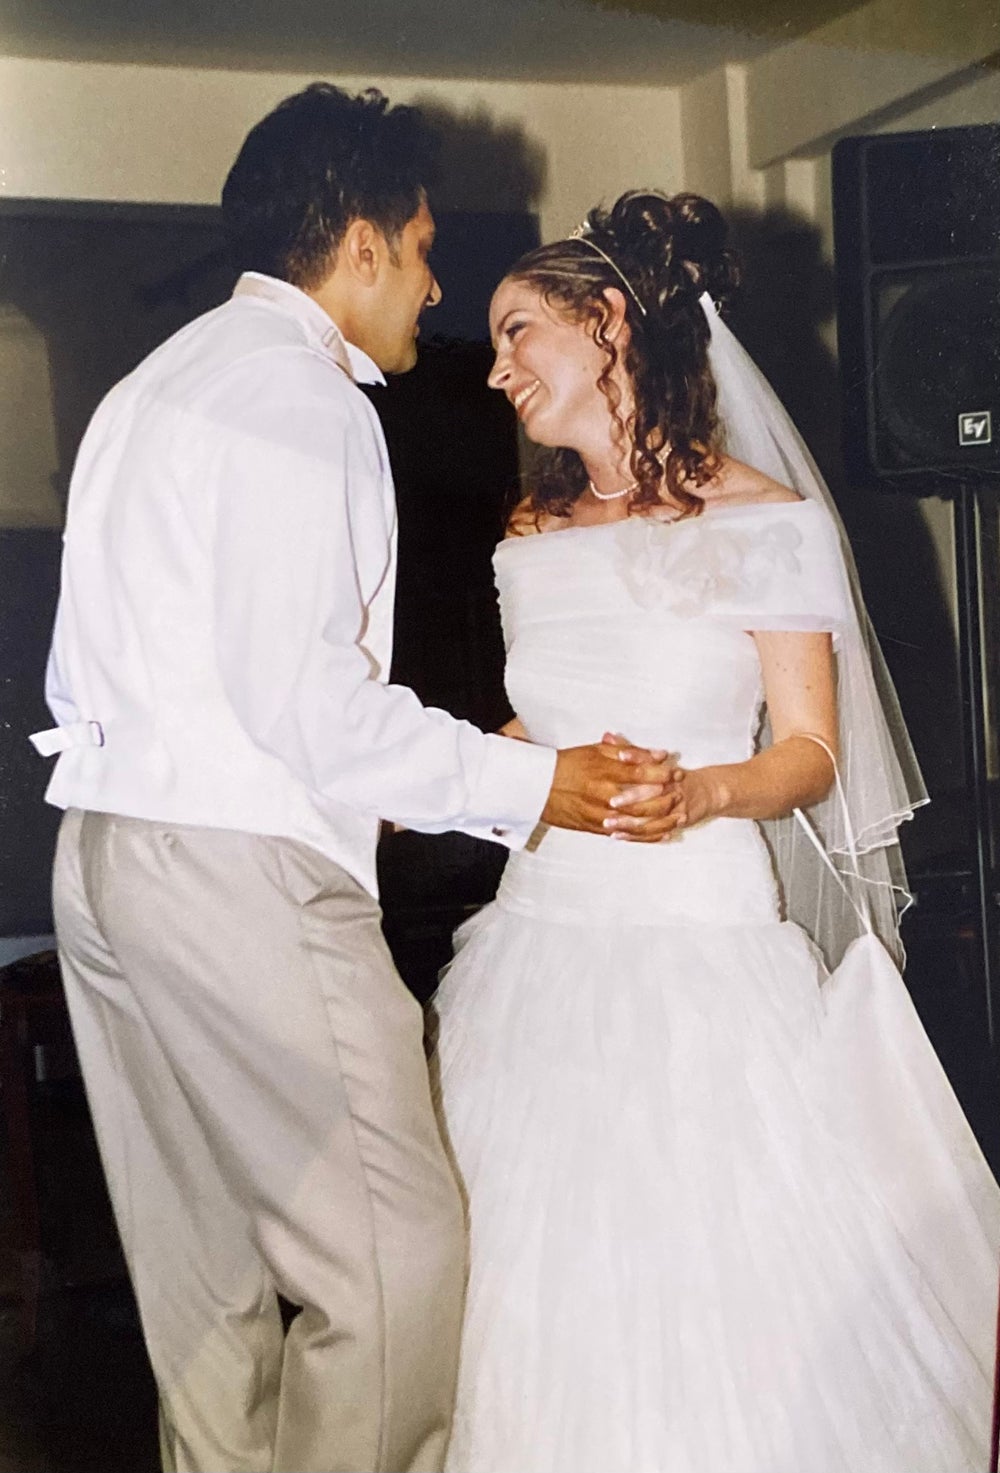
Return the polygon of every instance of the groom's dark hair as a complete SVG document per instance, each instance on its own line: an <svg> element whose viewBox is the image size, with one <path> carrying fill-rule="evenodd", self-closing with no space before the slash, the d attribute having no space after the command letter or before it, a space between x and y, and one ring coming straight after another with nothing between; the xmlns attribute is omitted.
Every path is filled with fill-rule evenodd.
<svg viewBox="0 0 1000 1473"><path fill-rule="evenodd" d="M390 106L387 98L374 87L354 96L330 84L317 82L282 102L248 133L222 191L223 218L236 268L264 272L305 288L317 287L330 270L333 256L351 220L363 218L378 226L393 250L406 223L413 217L437 176L435 138L421 114L414 107Z"/></svg>

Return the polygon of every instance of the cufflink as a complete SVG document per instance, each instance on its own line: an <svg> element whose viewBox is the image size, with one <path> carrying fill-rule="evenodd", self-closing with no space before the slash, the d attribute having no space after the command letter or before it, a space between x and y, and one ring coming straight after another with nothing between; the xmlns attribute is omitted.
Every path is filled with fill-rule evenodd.
<svg viewBox="0 0 1000 1473"><path fill-rule="evenodd" d="M491 830L492 835L499 838L505 837L509 830L499 825L494 825Z"/></svg>

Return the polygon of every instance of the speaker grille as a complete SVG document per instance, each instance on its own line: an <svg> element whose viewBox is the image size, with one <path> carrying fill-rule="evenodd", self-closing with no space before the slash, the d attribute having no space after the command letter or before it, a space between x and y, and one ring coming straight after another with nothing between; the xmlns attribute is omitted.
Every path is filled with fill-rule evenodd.
<svg viewBox="0 0 1000 1473"><path fill-rule="evenodd" d="M920 495L933 490L939 478L1000 476L1000 123L956 128L844 138L834 146L832 159L838 336L845 469L855 485L870 486L886 480Z"/></svg>
<svg viewBox="0 0 1000 1473"><path fill-rule="evenodd" d="M873 265L987 256L1000 252L1000 127L989 126L965 129L948 129L920 134L882 135L864 141L861 151L865 200L868 258Z"/></svg>
<svg viewBox="0 0 1000 1473"><path fill-rule="evenodd" d="M872 280L872 320L877 326L878 349L875 367L875 462L885 467L1000 470L1000 264L976 265L968 263L935 270L881 273ZM967 421L969 415L982 417L978 426Z"/></svg>

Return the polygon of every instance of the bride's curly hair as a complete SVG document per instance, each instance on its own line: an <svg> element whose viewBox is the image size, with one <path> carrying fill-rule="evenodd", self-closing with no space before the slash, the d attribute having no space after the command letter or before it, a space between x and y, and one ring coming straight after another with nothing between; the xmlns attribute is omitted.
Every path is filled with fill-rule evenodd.
<svg viewBox="0 0 1000 1473"><path fill-rule="evenodd" d="M723 308L739 286L739 267L728 245L728 225L715 205L698 195L629 191L607 211L595 207L587 217L583 235L539 247L519 259L505 277L532 285L552 308L585 325L608 359L597 381L610 407L616 441L630 444L630 475L638 483L629 501L630 512L653 507L669 499L685 516L698 515L704 504L696 490L710 480L719 463L715 384L708 363L709 327L698 299L704 290ZM567 448L539 448L533 462L527 514L566 516L587 485L588 478L578 452ZM625 419L613 375L620 351L607 339L608 309L603 293L611 286L623 293L630 336L622 358L634 391L635 418Z"/></svg>

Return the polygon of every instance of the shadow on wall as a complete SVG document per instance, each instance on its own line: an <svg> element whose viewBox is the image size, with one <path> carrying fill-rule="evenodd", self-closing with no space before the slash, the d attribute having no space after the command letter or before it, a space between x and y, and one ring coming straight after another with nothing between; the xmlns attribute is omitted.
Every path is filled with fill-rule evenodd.
<svg viewBox="0 0 1000 1473"><path fill-rule="evenodd" d="M744 262L744 287L733 317L733 326L786 405L830 485L851 539L869 612L894 679L912 739L934 802L902 831L912 870L946 864L965 848L967 829L955 635L940 566L917 497L875 485L850 486L845 476L840 436L840 390L836 360L820 334L835 312L833 271L823 255L819 231L809 222L783 209L761 213L730 212L733 240Z"/></svg>
<svg viewBox="0 0 1000 1473"><path fill-rule="evenodd" d="M488 341L488 304L499 279L517 257L538 243L537 210L547 179L547 159L542 145L528 138L519 124L497 122L481 108L462 113L444 107L437 98L424 98L417 103L440 139L441 178L431 197L438 228L432 260L443 292L443 302L425 318L424 334L468 341Z"/></svg>
<svg viewBox="0 0 1000 1473"><path fill-rule="evenodd" d="M422 699L490 731L511 715L503 687L504 653L490 559L503 530L505 507L518 478L517 421L505 398L485 386L493 355L488 343L488 304L498 282L516 258L539 243L537 206L546 181L545 151L514 124L494 122L484 111L456 114L434 102L421 104L442 139L442 181L432 200L439 226L433 261L444 295L421 329L425 342L415 371L369 392L386 430L396 485L399 520L399 565L392 678L415 689ZM428 997L450 955L452 930L468 913L493 897L507 852L501 846L454 833L433 837L412 832L384 836L378 852L385 930L400 971L417 996Z"/></svg>
<svg viewBox="0 0 1000 1473"><path fill-rule="evenodd" d="M543 144L529 138L519 123L497 121L482 106L462 113L443 105L438 96L417 97L416 104L440 138L441 179L434 195L437 206L444 210L532 213L538 208L549 178L547 157Z"/></svg>

